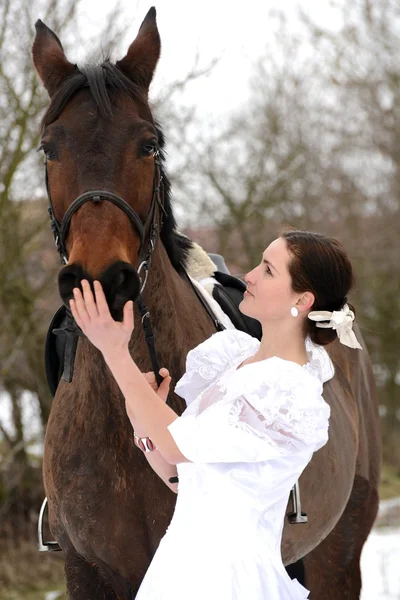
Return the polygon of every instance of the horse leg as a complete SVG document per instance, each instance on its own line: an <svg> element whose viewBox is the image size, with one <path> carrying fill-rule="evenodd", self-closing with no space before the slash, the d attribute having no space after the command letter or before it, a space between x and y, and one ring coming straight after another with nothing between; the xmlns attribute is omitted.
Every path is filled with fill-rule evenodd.
<svg viewBox="0 0 400 600"><path fill-rule="evenodd" d="M356 600L360 599L361 585L360 558L362 549L375 520L378 508L379 500L376 488L371 488L368 481L360 476L356 476L351 496L344 512L333 530L313 551L303 558L305 569L305 585L310 591L310 600Z"/></svg>
<svg viewBox="0 0 400 600"><path fill-rule="evenodd" d="M119 600L113 590L105 584L95 565L89 563L73 551L67 553L65 564L65 571L68 600Z"/></svg>
<svg viewBox="0 0 400 600"><path fill-rule="evenodd" d="M359 600L361 589L360 557L361 551L356 555L354 555L353 560L345 565L338 565L333 564L322 555L319 560L315 556L305 561L307 571L304 584L306 588L310 590L310 600ZM330 551L329 547L325 547L320 552Z"/></svg>

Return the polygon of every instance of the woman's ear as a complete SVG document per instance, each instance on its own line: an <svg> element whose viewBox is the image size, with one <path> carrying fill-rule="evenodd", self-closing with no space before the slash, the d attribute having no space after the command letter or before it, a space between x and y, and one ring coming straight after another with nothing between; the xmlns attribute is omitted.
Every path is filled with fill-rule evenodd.
<svg viewBox="0 0 400 600"><path fill-rule="evenodd" d="M302 311L309 310L313 305L315 301L315 297L313 293L311 292L304 292L296 304L296 306L300 312Z"/></svg>

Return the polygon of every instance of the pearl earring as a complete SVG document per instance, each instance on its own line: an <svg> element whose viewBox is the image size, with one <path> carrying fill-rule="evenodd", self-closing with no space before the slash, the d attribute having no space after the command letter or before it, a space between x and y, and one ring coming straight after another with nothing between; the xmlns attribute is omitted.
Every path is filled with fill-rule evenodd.
<svg viewBox="0 0 400 600"><path fill-rule="evenodd" d="M293 306L290 311L292 316L295 317L297 317L299 313L298 309L294 306Z"/></svg>

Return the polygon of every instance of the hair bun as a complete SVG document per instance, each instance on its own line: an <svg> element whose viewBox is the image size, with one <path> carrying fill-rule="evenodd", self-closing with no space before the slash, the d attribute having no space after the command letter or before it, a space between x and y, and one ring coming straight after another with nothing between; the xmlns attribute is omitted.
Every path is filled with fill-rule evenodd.
<svg viewBox="0 0 400 600"><path fill-rule="evenodd" d="M291 279L291 287L294 292L300 294L309 290L314 296L314 302L311 311L322 310L332 312L340 311L347 304L347 296L354 282L354 278L350 260L343 247L338 240L318 233L289 229L285 229L280 235L285 241L290 257L288 268ZM320 327L311 319L305 319L305 332L315 344L326 345L338 338L336 330L330 327ZM354 311L350 304L349 309Z"/></svg>
<svg viewBox="0 0 400 600"><path fill-rule="evenodd" d="M329 328L323 328L317 327L316 322L308 321L308 334L311 340L315 344L321 345L323 346L328 344L332 342L337 338L337 333L335 329Z"/></svg>

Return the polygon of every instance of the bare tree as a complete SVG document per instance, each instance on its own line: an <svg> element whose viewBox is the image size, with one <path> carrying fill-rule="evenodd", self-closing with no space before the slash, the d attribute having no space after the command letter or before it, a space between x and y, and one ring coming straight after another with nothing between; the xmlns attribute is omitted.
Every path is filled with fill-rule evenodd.
<svg viewBox="0 0 400 600"><path fill-rule="evenodd" d="M32 490L28 484L32 470L27 449L30 441L24 428L23 415L24 392L29 391L37 403L40 418L44 426L47 421L51 401L45 377L43 355L44 340L52 308L57 306L55 283L57 260L45 249L51 245L50 235L46 235L48 224L41 180L43 173L38 168L37 148L39 140L40 119L48 100L33 69L30 50L33 37L33 25L39 16L59 33L65 35L71 46L79 40L78 34L71 35L76 22L79 3L72 0L54 0L44 3L39 0L31 2L5 0L0 7L0 227L0 311L1 317L0 340L0 391L3 403L8 399L11 405L12 428L5 426L3 409L0 418L1 459L2 467L0 484L1 514L21 511L23 519L34 499L29 496L39 493L37 477L31 480ZM116 37L114 25L106 24L102 36L107 46L112 47ZM113 15L118 16L118 4Z"/></svg>
<svg viewBox="0 0 400 600"><path fill-rule="evenodd" d="M395 464L400 458L396 439L400 428L399 416L400 402L400 360L398 350L398 341L400 334L400 321L392 316L399 311L398 292L400 281L398 225L400 221L400 68L398 57L400 50L400 5L394 0L381 0L378 4L368 0L358 0L350 5L336 7L343 23L337 33L330 33L319 28L303 13L302 17L311 35L317 54L323 51L326 62L324 84L333 90L339 111L335 128L338 142L334 150L342 171L354 190L351 210L347 215L347 222L352 211L354 217L348 232L349 243L357 259L360 286L359 299L364 319L366 335L376 368L385 415L382 422L383 426L386 460Z"/></svg>
<svg viewBox="0 0 400 600"><path fill-rule="evenodd" d="M399 430L399 384L400 362L398 348L400 321L392 316L398 313L398 293L400 278L398 233L400 198L399 180L400 154L400 98L399 33L400 5L393 0L383 0L379 3L358 0L350 5L341 3L333 5L342 24L334 31L317 26L308 15L300 12L298 33L294 33L282 16L278 17L277 32L254 71L251 100L230 123L227 129L205 143L198 155L203 184L197 203L203 201L201 214L207 214L206 224L214 228L220 252L242 272L258 262L261 252L276 234L281 223L336 235L349 251L358 279L354 300L359 309L359 318L375 367L387 416L383 419L386 459L394 463L400 457L394 439Z"/></svg>

